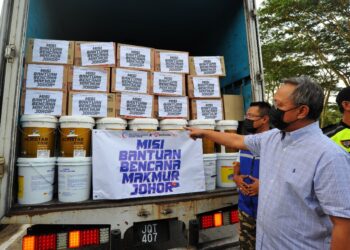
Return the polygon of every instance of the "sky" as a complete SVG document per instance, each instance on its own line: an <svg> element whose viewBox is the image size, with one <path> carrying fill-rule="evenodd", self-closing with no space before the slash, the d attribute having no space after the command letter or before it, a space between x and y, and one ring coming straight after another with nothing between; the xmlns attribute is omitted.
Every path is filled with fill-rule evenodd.
<svg viewBox="0 0 350 250"><path fill-rule="evenodd" d="M257 7L259 8L259 7L264 0L256 0ZM1 1L3 0L0 0Z"/></svg>

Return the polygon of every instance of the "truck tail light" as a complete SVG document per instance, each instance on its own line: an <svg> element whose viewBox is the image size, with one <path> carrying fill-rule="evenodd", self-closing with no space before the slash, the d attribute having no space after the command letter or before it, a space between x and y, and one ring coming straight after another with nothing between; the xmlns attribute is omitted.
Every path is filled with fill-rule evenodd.
<svg viewBox="0 0 350 250"><path fill-rule="evenodd" d="M239 221L238 210L233 210L231 211L230 212L230 223L233 224L238 223Z"/></svg>
<svg viewBox="0 0 350 250"><path fill-rule="evenodd" d="M59 231L61 232L52 233L52 227L50 233L46 232L45 227L40 228L40 230L32 230L30 234L23 237L22 244L22 250L44 250L67 249L74 249L91 246L98 246L104 249L110 244L110 227L86 228L88 227L82 228L84 227L79 228L75 227L72 231L69 226L64 229Z"/></svg>
<svg viewBox="0 0 350 250"><path fill-rule="evenodd" d="M219 227L223 225L223 214L220 212L216 212L216 213L204 215L201 216L200 221L201 222L200 225L201 229L205 229L215 227Z"/></svg>

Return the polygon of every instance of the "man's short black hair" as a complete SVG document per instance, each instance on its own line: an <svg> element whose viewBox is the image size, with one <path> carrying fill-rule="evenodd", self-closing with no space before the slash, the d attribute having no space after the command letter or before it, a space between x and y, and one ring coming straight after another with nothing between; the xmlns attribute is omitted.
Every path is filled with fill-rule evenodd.
<svg viewBox="0 0 350 250"><path fill-rule="evenodd" d="M262 116L269 115L269 112L271 108L271 105L267 102L262 101L258 102L252 102L250 105L250 107L255 107L255 106L259 108L260 115Z"/></svg>
<svg viewBox="0 0 350 250"><path fill-rule="evenodd" d="M345 87L347 88L342 89L338 94L336 98L336 101L338 105L339 109L341 113L344 113L344 110L342 104L343 101L350 101L350 87Z"/></svg>

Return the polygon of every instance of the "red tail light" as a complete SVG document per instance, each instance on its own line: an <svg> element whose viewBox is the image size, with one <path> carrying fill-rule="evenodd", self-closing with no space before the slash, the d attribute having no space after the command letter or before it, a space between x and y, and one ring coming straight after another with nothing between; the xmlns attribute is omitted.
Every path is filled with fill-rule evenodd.
<svg viewBox="0 0 350 250"><path fill-rule="evenodd" d="M212 215L203 215L201 218L201 225L200 225L202 229L206 229L209 228L214 227L214 216Z"/></svg>
<svg viewBox="0 0 350 250"><path fill-rule="evenodd" d="M85 230L81 232L81 242L82 246L93 245L101 244L100 243L100 230L98 229L93 229L89 230Z"/></svg>
<svg viewBox="0 0 350 250"><path fill-rule="evenodd" d="M56 235L54 234L50 234L48 235L29 236L25 236L23 239L22 244L22 249L25 250L54 250L57 248L56 241L57 243Z"/></svg>
<svg viewBox="0 0 350 250"><path fill-rule="evenodd" d="M230 223L233 224L238 223L239 221L238 210L232 210L230 213Z"/></svg>

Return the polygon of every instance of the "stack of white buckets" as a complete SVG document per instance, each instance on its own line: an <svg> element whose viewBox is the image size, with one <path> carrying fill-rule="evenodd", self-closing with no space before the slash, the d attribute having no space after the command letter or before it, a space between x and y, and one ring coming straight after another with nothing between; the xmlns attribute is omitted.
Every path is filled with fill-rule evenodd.
<svg viewBox="0 0 350 250"><path fill-rule="evenodd" d="M17 160L18 172L18 204L27 205L44 203L52 200L55 186L55 180L58 179L58 201L63 202L79 202L89 200L91 192L92 164L91 153L91 135L95 122L93 118L86 116L63 116L58 120L54 116L42 115L23 115L20 120L21 126L21 149L20 156ZM228 153L224 146L216 155L214 143L204 139L203 144L204 161L206 180L206 190L212 190L216 187L234 187L232 166L237 157L237 153ZM130 120L129 124L122 118L103 118L96 121L97 129L125 130L128 125L130 130L137 131L156 131L160 125L160 130L183 130L188 121L181 119L170 119L162 120L159 125L157 119L138 119ZM235 121L221 121L217 123L211 120L193 120L188 124L194 127L229 132L236 131L239 124ZM59 147L56 153L56 137L59 138ZM55 176L57 165L57 179ZM56 155L61 156L56 159ZM59 128L57 133L58 124Z"/></svg>
<svg viewBox="0 0 350 250"><path fill-rule="evenodd" d="M222 187L231 188L236 186L233 180L234 171L233 166L237 160L238 154L235 149L229 148L224 146L216 145L211 141L203 138L203 154L204 167L206 186L207 191L213 190L217 187ZM213 120L192 120L189 122L189 126L201 129L214 130L222 132L231 133L236 133L238 126L238 121L232 120L224 120L216 122Z"/></svg>

